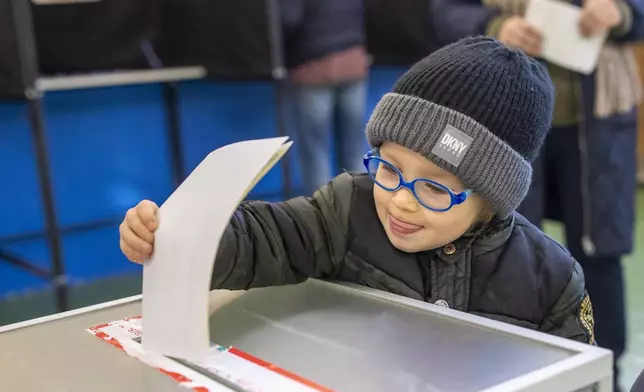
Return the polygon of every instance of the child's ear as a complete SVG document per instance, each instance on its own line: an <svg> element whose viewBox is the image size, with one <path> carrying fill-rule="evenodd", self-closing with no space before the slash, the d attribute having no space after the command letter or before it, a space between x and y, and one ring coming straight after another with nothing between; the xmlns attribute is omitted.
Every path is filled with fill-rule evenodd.
<svg viewBox="0 0 644 392"><path fill-rule="evenodd" d="M495 213L493 209L489 203L485 202L484 202L483 206L480 211L479 216L479 221L482 223L487 223L491 222L495 215Z"/></svg>

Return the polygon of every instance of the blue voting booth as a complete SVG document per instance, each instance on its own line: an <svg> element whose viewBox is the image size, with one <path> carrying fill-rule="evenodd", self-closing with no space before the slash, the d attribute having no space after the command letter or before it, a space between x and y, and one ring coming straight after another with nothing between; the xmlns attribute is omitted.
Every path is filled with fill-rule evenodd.
<svg viewBox="0 0 644 392"><path fill-rule="evenodd" d="M0 298L51 289L55 295L57 310L69 308L67 286L99 278L138 272L138 268L126 262L120 253L114 233L125 210L144 198L162 202L180 181L206 154L220 146L239 140L274 136L287 132L288 114L282 93L284 73L279 36L274 1L256 0L241 8L224 2L209 2L205 12L194 12L202 0L151 2L147 0L125 0L86 3L34 4L27 0L0 0L0 33L9 38L0 47L0 177L6 185L0 195ZM376 61L370 75L368 112L418 53L418 49L392 63L390 46L372 48ZM300 193L296 155L292 153L256 187L251 197L275 200ZM195 22L207 26L201 29L185 28ZM252 34L233 34L236 27ZM79 57L77 47L87 51L88 55ZM224 45L224 39L233 40L235 45ZM205 42L213 45L185 44L189 42ZM205 24L214 17L218 24ZM383 12L372 17L381 21ZM98 33L89 27L99 25ZM128 34L113 34L124 29ZM99 52L92 44L102 45Z"/></svg>

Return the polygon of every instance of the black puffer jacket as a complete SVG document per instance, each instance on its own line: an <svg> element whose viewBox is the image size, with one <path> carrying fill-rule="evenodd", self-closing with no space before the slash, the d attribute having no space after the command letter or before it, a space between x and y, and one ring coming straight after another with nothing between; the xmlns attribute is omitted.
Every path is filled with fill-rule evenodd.
<svg viewBox="0 0 644 392"><path fill-rule="evenodd" d="M447 305L451 308L584 342L593 342L592 311L584 289L584 280L581 268L567 251L518 215L503 221L497 221L474 233L468 233L453 243L439 249L413 254L401 252L390 243L376 213L373 196L373 185L369 176L344 173L317 192L313 198L297 198L281 203L246 202L237 210L221 242L214 269L212 288L241 289L299 283L311 277L352 282L420 300Z"/></svg>

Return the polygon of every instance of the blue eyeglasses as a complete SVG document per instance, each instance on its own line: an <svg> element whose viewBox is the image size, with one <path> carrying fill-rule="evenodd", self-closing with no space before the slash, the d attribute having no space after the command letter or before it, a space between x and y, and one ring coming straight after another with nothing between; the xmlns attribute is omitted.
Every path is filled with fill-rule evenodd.
<svg viewBox="0 0 644 392"><path fill-rule="evenodd" d="M376 150L372 150L364 156L363 161L367 171L376 185L387 191L394 192L402 188L410 190L420 204L426 208L436 212L444 212L449 210L454 206L463 203L472 192L471 190L466 190L460 193L456 194L446 186L437 182L427 179L422 178L416 179L410 182L405 181L402 174L399 169L379 156Z"/></svg>

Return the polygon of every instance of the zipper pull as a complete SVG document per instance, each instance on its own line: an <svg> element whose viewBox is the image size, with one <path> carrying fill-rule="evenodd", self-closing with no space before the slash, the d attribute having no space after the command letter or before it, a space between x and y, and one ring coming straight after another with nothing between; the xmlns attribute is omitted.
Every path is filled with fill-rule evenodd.
<svg viewBox="0 0 644 392"><path fill-rule="evenodd" d="M592 256L596 253L596 248L590 236L586 235L582 236L582 248L584 252L587 256Z"/></svg>

